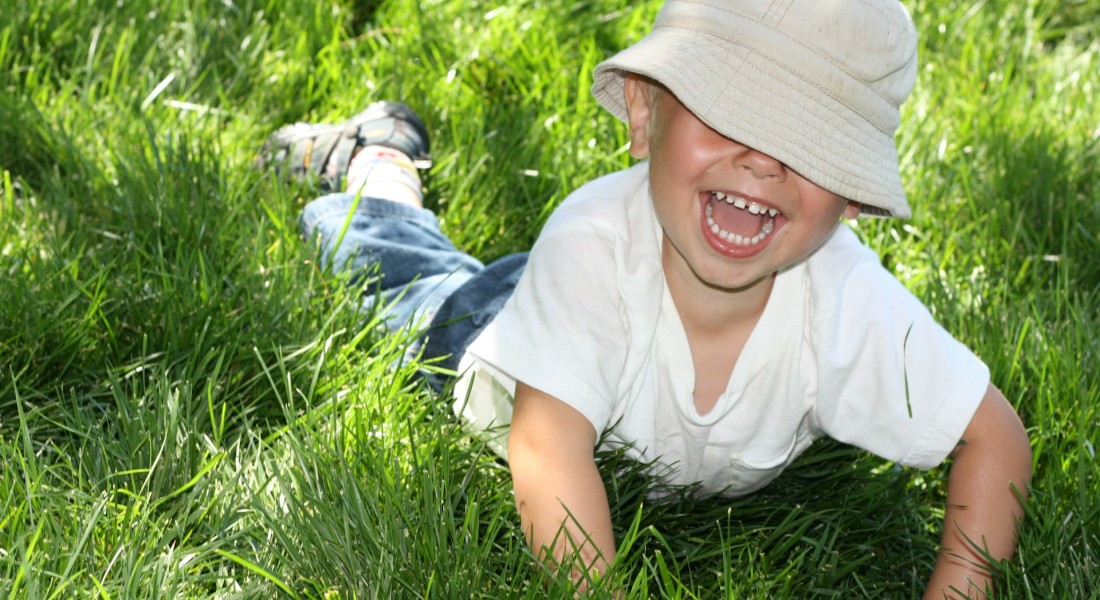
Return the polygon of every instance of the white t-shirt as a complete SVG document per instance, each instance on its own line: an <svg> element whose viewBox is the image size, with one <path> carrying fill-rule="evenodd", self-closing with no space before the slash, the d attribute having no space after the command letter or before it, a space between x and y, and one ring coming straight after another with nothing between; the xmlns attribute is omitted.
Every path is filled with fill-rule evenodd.
<svg viewBox="0 0 1100 600"><path fill-rule="evenodd" d="M927 309L880 265L878 257L843 224L812 257L778 274L766 307L734 367L726 390L709 413L698 415L693 402L694 368L688 341L665 281L661 258L661 233L648 192L648 162L599 179L574 192L552 215L534 247L522 279L499 315L470 346L459 367L464 374L456 391L455 409L473 429L485 431L497 451L506 457L506 425L510 420L515 381L519 380L561 400L584 415L608 444L626 444L632 457L672 467L666 478L674 484L699 483L701 491L735 495L754 491L772 480L818 437L829 436L905 465L927 468L938 465L955 446L985 393L990 378L985 364L935 322Z"/></svg>

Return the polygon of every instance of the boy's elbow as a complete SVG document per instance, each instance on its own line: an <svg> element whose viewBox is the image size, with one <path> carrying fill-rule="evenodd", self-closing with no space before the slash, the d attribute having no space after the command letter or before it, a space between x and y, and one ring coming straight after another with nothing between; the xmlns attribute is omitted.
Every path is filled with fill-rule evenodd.
<svg viewBox="0 0 1100 600"><path fill-rule="evenodd" d="M537 439L530 434L527 430L521 428L519 429L513 427L509 433L508 442L508 461L510 465L514 470L517 465L525 465L539 454Z"/></svg>
<svg viewBox="0 0 1100 600"><path fill-rule="evenodd" d="M1025 428L1017 415L1013 411L1011 420L1012 424L1006 433L1005 438L1004 459L1009 462L1012 471L1011 484L1025 500L1029 494L1029 488L1033 471L1033 456L1029 438Z"/></svg>
<svg viewBox="0 0 1100 600"><path fill-rule="evenodd" d="M990 391L986 398L995 397L1000 406L1002 424L1000 428L1002 430L1005 446L1004 450L1011 456L1016 469L1023 475L1024 483L1030 482L1033 458L1029 437L1021 418L1001 392L994 386L990 384ZM1021 493L1027 492L1021 485Z"/></svg>
<svg viewBox="0 0 1100 600"><path fill-rule="evenodd" d="M958 459L964 454L979 453L985 458L980 462L997 464L1011 473L1012 482L1022 495L1026 496L1032 473L1032 450L1027 432L1018 414L998 388L991 384L984 398L953 455Z"/></svg>

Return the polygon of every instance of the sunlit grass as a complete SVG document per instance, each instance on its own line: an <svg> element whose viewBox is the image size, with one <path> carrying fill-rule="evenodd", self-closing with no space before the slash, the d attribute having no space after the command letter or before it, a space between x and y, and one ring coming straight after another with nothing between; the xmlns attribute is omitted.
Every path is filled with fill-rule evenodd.
<svg viewBox="0 0 1100 600"><path fill-rule="evenodd" d="M381 97L408 101L429 123L437 166L429 176L429 203L458 244L486 260L529 246L551 210L578 184L629 164L624 130L587 95L593 65L644 34L659 4L612 0L487 2L71 2L0 2L0 462L0 593L9 598L202 598L519 597L568 596L567 588L533 561L518 530L506 466L462 430L404 357L408 338L382 335L373 314L355 314L368 285L319 269L313 247L297 238L296 214L315 191L251 168L255 152L269 131L294 120L336 120ZM1096 472L1100 282L1100 2L990 2L908 2L922 36L923 67L899 137L913 220L858 222L857 231L945 325L980 354L1029 427L1037 475L1019 550L1000 580L1004 598L1089 598L1100 574L1100 490ZM731 501L693 498L673 490L665 500L647 500L652 478L617 455L602 456L620 549L619 561L594 594L626 589L629 598L917 597L934 560L946 471L912 472L837 444L823 442L763 492Z"/></svg>

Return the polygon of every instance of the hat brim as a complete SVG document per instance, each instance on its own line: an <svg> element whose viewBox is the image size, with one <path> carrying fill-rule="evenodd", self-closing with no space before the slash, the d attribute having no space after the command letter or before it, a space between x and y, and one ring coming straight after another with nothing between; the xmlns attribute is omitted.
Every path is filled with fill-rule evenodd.
<svg viewBox="0 0 1100 600"><path fill-rule="evenodd" d="M728 137L774 157L820 187L861 204L861 214L907 218L910 212L902 185L893 135L886 133L821 89L765 57L732 41L714 37L701 44L699 37L706 33L666 27L654 30L639 42L595 67L593 94L606 109L622 121L628 120L623 88L628 73L643 75L661 83L704 123Z"/></svg>

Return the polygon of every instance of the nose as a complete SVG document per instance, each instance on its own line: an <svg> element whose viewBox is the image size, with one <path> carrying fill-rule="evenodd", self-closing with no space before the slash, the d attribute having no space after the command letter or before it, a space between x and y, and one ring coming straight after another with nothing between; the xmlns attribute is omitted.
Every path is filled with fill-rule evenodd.
<svg viewBox="0 0 1100 600"><path fill-rule="evenodd" d="M740 145L740 151L734 154L734 162L737 167L749 171L758 179L771 179L778 183L785 181L787 170L786 165L769 155L747 146Z"/></svg>

